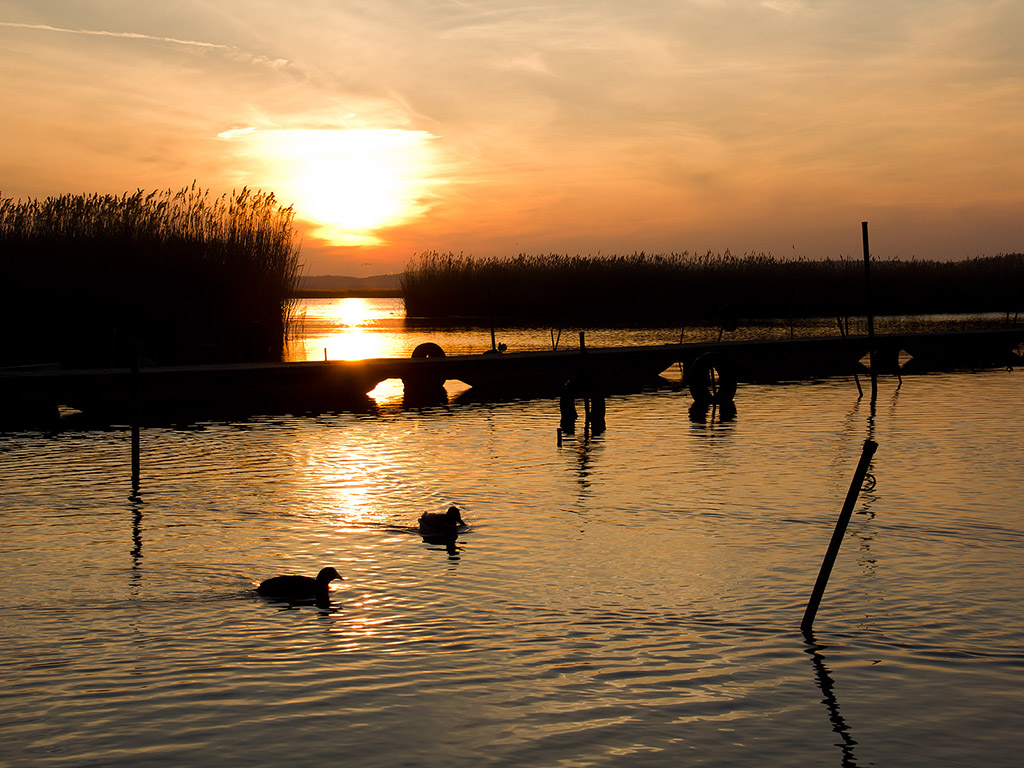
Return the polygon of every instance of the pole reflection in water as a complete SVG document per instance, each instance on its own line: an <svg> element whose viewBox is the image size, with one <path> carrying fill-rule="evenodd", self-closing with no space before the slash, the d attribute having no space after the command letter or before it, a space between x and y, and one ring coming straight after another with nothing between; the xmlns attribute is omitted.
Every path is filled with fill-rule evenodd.
<svg viewBox="0 0 1024 768"><path fill-rule="evenodd" d="M142 540L141 528L142 524L142 505L143 501L140 492L140 431L137 417L131 427L132 474L131 483L131 492L128 498L132 512L132 537L133 545L131 551L133 579L137 579L141 576Z"/></svg>
<svg viewBox="0 0 1024 768"><path fill-rule="evenodd" d="M143 544L142 533L142 501L140 496L132 496L132 537L133 545L131 550L132 566L133 571L137 573L141 566Z"/></svg>
<svg viewBox="0 0 1024 768"><path fill-rule="evenodd" d="M834 690L835 685L828 668L825 664L825 659L822 653L827 647L816 642L812 633L808 632L804 635L807 647L805 651L810 655L815 672L815 680L822 694L822 702L826 707L833 731L839 735L840 741L836 743L842 754L840 765L844 768L853 768L857 765L854 753L854 748L857 744L851 733L851 729L840 712L838 700Z"/></svg>
<svg viewBox="0 0 1024 768"><path fill-rule="evenodd" d="M707 403L695 402L688 408L688 416L693 425L705 425L712 426L717 423L724 423L733 421L737 414L737 408L733 402L717 403Z"/></svg>
<svg viewBox="0 0 1024 768"><path fill-rule="evenodd" d="M594 449L601 447L601 436L590 436L588 429L575 439L573 447L573 469L582 496L590 490ZM558 447L562 448L561 431L559 435Z"/></svg>

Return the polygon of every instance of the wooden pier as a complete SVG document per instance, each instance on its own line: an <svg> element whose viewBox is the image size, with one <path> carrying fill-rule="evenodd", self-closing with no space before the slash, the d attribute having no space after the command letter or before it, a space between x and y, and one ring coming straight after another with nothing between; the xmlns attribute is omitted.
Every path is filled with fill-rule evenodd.
<svg viewBox="0 0 1024 768"><path fill-rule="evenodd" d="M69 407L105 423L127 423L135 417L146 421L236 417L254 414L299 413L371 408L373 404L366 394L387 379L402 379L407 404L438 401L445 381L460 380L481 396L557 396L567 380L584 374L609 394L656 384L665 370L681 364L684 374L702 354L713 352L728 360L738 382L771 382L863 373L869 349L867 336L674 344L408 358L143 368L136 375L125 369L70 370L0 369L0 426L33 424L53 418L59 406ZM881 374L1020 364L1024 326L994 330L876 336L876 364Z"/></svg>

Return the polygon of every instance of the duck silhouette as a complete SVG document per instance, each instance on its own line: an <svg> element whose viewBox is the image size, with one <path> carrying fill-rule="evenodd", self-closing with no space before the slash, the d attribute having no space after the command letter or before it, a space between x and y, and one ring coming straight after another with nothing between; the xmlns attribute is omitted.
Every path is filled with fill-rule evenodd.
<svg viewBox="0 0 1024 768"><path fill-rule="evenodd" d="M445 513L425 513L419 518L418 525L420 534L425 537L446 538L456 538L460 529L467 525L461 517L460 510L454 506L450 506Z"/></svg>
<svg viewBox="0 0 1024 768"><path fill-rule="evenodd" d="M315 578L306 576L294 575L284 575L271 578L261 582L256 589L257 593L264 597L291 602L302 602L315 601L317 605L329 604L329 585L331 581L343 579L334 567L323 567Z"/></svg>

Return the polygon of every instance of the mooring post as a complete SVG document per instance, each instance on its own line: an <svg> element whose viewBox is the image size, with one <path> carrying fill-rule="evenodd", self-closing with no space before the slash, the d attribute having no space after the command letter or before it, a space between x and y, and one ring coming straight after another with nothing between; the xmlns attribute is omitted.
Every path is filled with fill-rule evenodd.
<svg viewBox="0 0 1024 768"><path fill-rule="evenodd" d="M579 336L581 360L578 378L583 385L582 391L584 410L584 425L585 437L590 423L591 415L590 410L590 386L591 382L590 375L589 364L586 358L585 333L580 331Z"/></svg>
<svg viewBox="0 0 1024 768"><path fill-rule="evenodd" d="M862 233L864 260L865 288L865 295L869 348L869 361L871 370L872 402L877 398L877 378L876 353L874 335L874 326L870 274L870 256L868 232L868 222L864 221L862 225Z"/></svg>
<svg viewBox="0 0 1024 768"><path fill-rule="evenodd" d="M136 341L131 359L132 397L131 446L132 497L138 497L140 485L140 399L141 395L140 376L140 354L139 345Z"/></svg>
<svg viewBox="0 0 1024 768"><path fill-rule="evenodd" d="M821 566L819 573L801 623L801 629L806 635L811 632L814 619L834 564L865 477L874 454L878 446L872 439L866 439L860 459Z"/></svg>

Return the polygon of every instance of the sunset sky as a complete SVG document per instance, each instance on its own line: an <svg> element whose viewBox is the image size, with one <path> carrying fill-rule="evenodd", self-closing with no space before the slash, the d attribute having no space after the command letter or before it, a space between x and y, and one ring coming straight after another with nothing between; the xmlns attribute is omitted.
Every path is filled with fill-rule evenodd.
<svg viewBox="0 0 1024 768"><path fill-rule="evenodd" d="M399 271L419 252L439 250L484 257L521 253L758 252L819 258L860 255L861 221L869 221L873 253L882 257L954 258L1024 251L1024 4L1018 0L678 0L556 2L271 0L177 0L171 4L110 0L0 0L0 194L16 198L199 185L218 194L246 185L275 192L299 217L306 273L365 275Z"/></svg>

